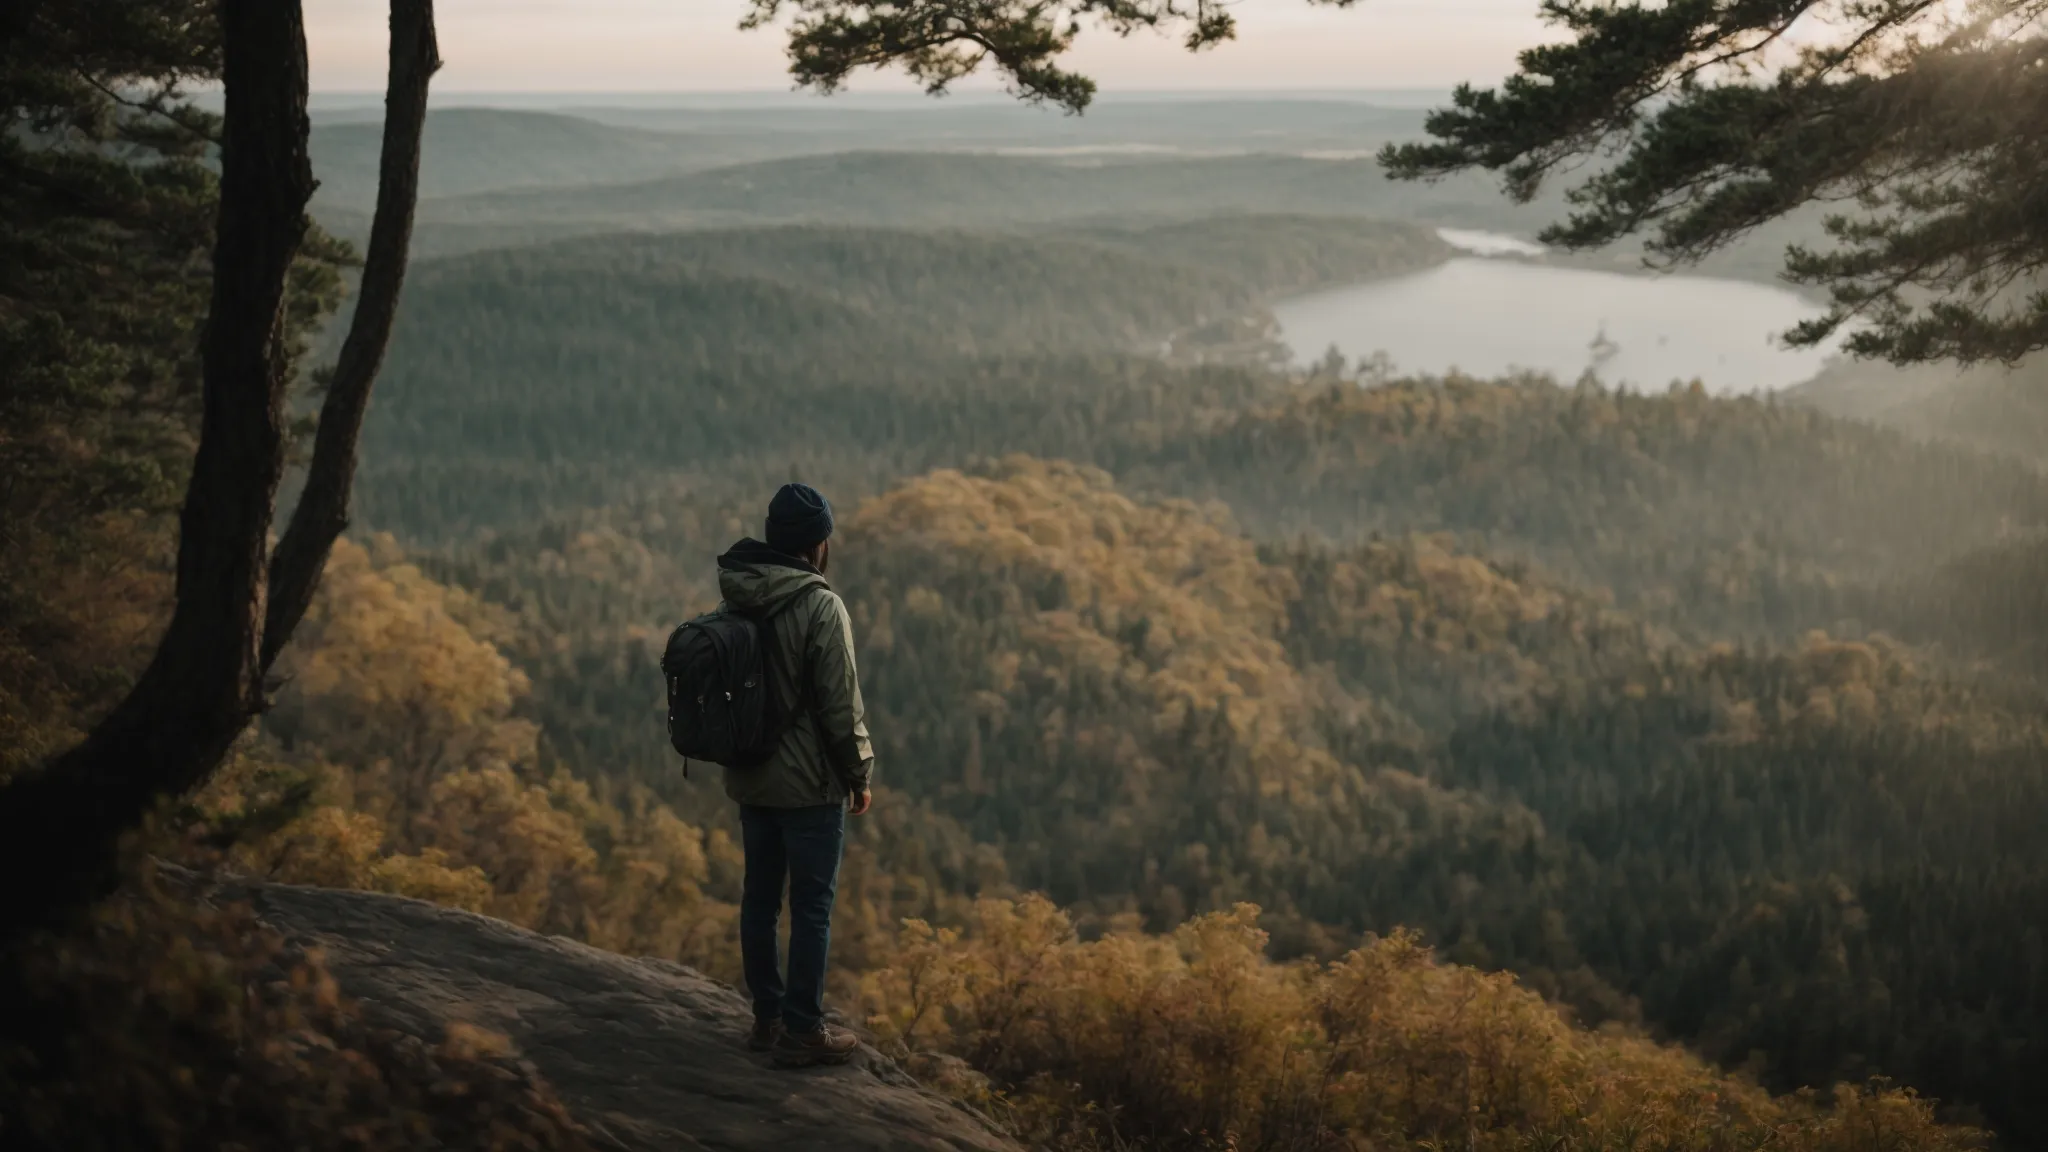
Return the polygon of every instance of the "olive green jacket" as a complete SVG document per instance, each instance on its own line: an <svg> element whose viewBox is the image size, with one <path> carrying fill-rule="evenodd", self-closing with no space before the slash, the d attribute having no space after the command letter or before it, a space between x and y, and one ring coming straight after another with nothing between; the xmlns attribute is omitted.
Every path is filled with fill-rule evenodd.
<svg viewBox="0 0 2048 1152"><path fill-rule="evenodd" d="M760 766L724 769L725 790L731 799L745 805L788 808L844 802L850 793L869 787L875 765L856 666L850 617L842 599L808 563L748 538L718 558L720 592L727 607L749 613L765 613L796 597L767 624L777 647L772 689L794 715L774 754Z"/></svg>

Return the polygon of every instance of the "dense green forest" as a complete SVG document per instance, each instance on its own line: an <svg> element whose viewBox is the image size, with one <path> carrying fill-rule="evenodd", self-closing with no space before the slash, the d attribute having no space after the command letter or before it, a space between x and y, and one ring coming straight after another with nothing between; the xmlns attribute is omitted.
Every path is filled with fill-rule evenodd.
<svg viewBox="0 0 2048 1152"><path fill-rule="evenodd" d="M1332 955L1362 933L1414 926L1462 961L1510 968L1587 1019L1631 1022L1683 1038L1781 1089L1882 1073L1979 1108L2008 1133L2032 1132L2043 975L2035 919L2048 893L2028 831L2048 785L2048 754L2009 628L1955 618L1983 592L1978 568L2020 546L2048 515L2048 483L2022 464L1827 417L1799 404L1520 381L1414 380L1361 388L1344 374L1277 376L1254 362L1189 365L1147 355L1149 342L1294 285L1433 258L1427 245L1366 224L1230 217L1205 226L1071 228L1029 250L1003 234L803 228L567 243L425 264L375 429L385 447L365 493L374 520L426 548L429 571L506 609L548 762L617 786L653 786L683 813L716 823L718 802L673 775L641 672L666 623L710 600L704 557L750 522L755 493L793 474L866 498L841 560L869 663L886 781L918 808L888 868L917 914L946 919L938 892L1043 889L1090 925L1134 913L1154 929L1243 899L1262 903L1278 954ZM1110 268L1148 287L1142 302L1086 284ZM1888 630L1939 648L1921 656L1872 634Z"/></svg>
<svg viewBox="0 0 2048 1152"><path fill-rule="evenodd" d="M1956 447L1919 442L1762 398L1711 400L1694 390L1642 395L1524 382L1452 381L1374 389L1308 387L1213 425L1204 435L1163 450L1164 468L1186 471L1192 492L1217 493L1258 523L1343 536L1378 530L1453 530L1613 590L1622 602L1707 637L1795 636L1810 627L1890 627L1893 614L1853 590L1920 574L1966 551L2025 538L2042 526L2048 491L2033 468Z"/></svg>
<svg viewBox="0 0 2048 1152"><path fill-rule="evenodd" d="M1198 225L1082 229L1048 241L1012 235L809 227L580 240L423 263L372 422L363 504L370 524L425 542L627 497L659 478L745 489L798 470L862 493L931 467L1017 451L1094 463L1153 493L1221 498L1267 538L1443 531L1611 590L1628 606L1701 635L1796 637L1808 628L1895 624L1856 589L1926 573L1938 562L2028 531L2048 518L2048 486L2021 465L1826 418L1796 404L1561 388L1548 381L1420 381L1362 390L1336 379L1289 380L1245 363L1171 364L1153 355L1160 341L1289 289L1422 266L1445 251L1428 233L1398 226L1292 217L1228 217Z"/></svg>
<svg viewBox="0 0 2048 1152"><path fill-rule="evenodd" d="M1090 230L1051 246L991 235L804 228L576 242L425 264L379 415L365 507L419 549L429 572L509 613L505 649L529 677L542 760L609 789L652 788L688 819L719 825L720 801L675 773L645 670L668 623L711 602L708 555L750 527L759 491L799 474L858 504L835 575L855 607L887 788L913 809L869 842L894 910L960 925L945 896L1040 889L1095 931L1131 915L1155 930L1244 900L1260 903L1276 955L1333 956L1366 933L1413 926L1459 961L1509 968L1589 1021L1616 1020L1684 1038L1779 1089L1884 1074L1969 1106L2014 1135L2036 1132L2044 864L2030 831L2048 788L2048 732L1996 607L1974 625L1930 607L1979 603L1985 557L2007 556L2048 518L2048 482L2023 465L1762 400L1631 394L1541 380L1356 382L1347 369L1280 376L1253 363L1180 364L1144 353L1149 340L1282 286L1431 256L1409 233L1360 225L1228 218L1215 229ZM1150 286L1142 303L1087 285L1109 269ZM1252 276L1223 276L1252 245L1270 257ZM1882 631L1945 644L1918 656Z"/></svg>
<svg viewBox="0 0 2048 1152"><path fill-rule="evenodd" d="M1416 926L1466 962L1509 966L1590 1018L1641 1021L1690 1038L1780 1088L1886 1072L1950 1098L1986 1103L2007 1130L2032 1131L2030 1037L2040 1033L2038 909L2045 890L2033 822L2048 786L2048 747L2030 696L2003 697L1918 665L1895 646L1810 639L1788 647L1693 648L1589 595L1422 536L1357 545L1257 545L1220 510L1133 501L1087 470L1017 459L970 475L937 472L865 505L843 549L889 786L1002 852L1003 875L1093 917L1135 912L1155 927L1242 899L1260 902L1281 952L1332 953L1361 932ZM533 674L535 710L556 763L654 783L683 811L716 820L718 805L673 779L642 675L680 588L694 589L670 615L710 599L700 557L745 511L679 492L646 502L638 518L612 514L499 538L435 569L528 620L515 656ZM975 874L967 859L920 869L933 888Z"/></svg>
<svg viewBox="0 0 2048 1152"><path fill-rule="evenodd" d="M1428 225L1520 220L1479 181L1393 186L1364 160L1249 155L1094 162L880 151L788 156L752 164L653 129L730 130L611 111L607 123L489 115L434 174L415 266L365 436L356 532L336 550L260 726L206 789L144 831L148 850L185 863L419 896L735 980L736 822L714 779L683 777L664 740L655 656L670 626L714 602L711 556L756 526L765 494L790 477L823 486L841 510L832 577L851 605L880 763L877 814L855 826L835 929L835 994L915 1068L1057 1147L1198 1147L1185 1124L1267 1140L1618 1146L1967 1147L1975 1138L1929 1119L1986 1125L2014 1149L2048 1143L2048 843L2039 532L2048 524L2048 479L2023 461L1763 399L1631 393L1541 379L1389 379L1339 359L1295 369L1260 321L1276 296L1427 267L1449 253ZM8 774L78 736L137 666L172 581L165 548L194 365L174 354L202 311L188 281L142 281L161 328L101 316L105 354L0 403L26 482L7 494L37 515L33 535L1 539L0 696ZM226 949L233 918L190 925L149 896L97 929L120 963L53 952L51 982L103 1010L100 1035L134 1028L107 989L134 965L171 1001L183 986L147 942L175 931ZM347 234L369 137L335 122L314 143L339 174L322 217ZM301 268L294 341L334 302L333 269ZM1364 113L1327 112L1312 128L1377 141ZM196 161L164 195L189 209L211 190ZM47 459L106 462L81 495ZM1940 1100L1937 1111L1861 1083L1875 1076ZM1299 1052L1322 1061L1329 1083L1292 1079ZM553 159L503 157L508 140Z"/></svg>
<svg viewBox="0 0 2048 1152"><path fill-rule="evenodd" d="M1834 363L1814 379L1795 388L1793 397L1822 411L1875 422L1917 436L1951 441L2040 464L2048 438L2048 400L2044 400L2042 365L2031 361L2011 366L1987 363L1960 372L1949 366L1916 366L1907 368L1859 362Z"/></svg>
<svg viewBox="0 0 2048 1152"><path fill-rule="evenodd" d="M382 395L366 432L373 447L362 505L370 523L412 535L500 523L566 502L597 503L625 494L652 474L716 471L728 459L746 466L854 472L869 489L923 460L949 460L959 449L1001 451L1020 433L1044 451L1138 421L1164 421L1191 401L1189 386L1148 355L1176 332L1235 313L1287 289L1426 266L1448 250L1424 229L1359 221L1322 226L1295 217L1222 220L1211 230L1177 224L1047 237L810 228L582 240L426 262L416 269ZM1262 385L1256 377L1220 369L1200 372L1204 387L1235 396ZM1140 351L1147 357L1082 365L1093 355Z"/></svg>

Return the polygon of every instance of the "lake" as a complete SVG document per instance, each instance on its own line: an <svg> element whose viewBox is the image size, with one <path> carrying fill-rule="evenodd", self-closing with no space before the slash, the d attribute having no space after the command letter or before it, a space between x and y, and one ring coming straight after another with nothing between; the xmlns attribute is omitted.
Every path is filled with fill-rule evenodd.
<svg viewBox="0 0 2048 1152"><path fill-rule="evenodd" d="M1421 273L1293 298L1272 307L1284 340L1302 363L1319 359L1332 344L1353 361L1383 351L1401 372L1438 374L1454 370L1487 378L1518 370L1546 372L1569 384L1592 366L1602 382L1650 391L1698 378L1711 393L1734 394L1782 389L1813 378L1832 354L1828 349L1787 350L1777 338L1791 326L1823 310L1789 290L1759 283L1686 275L1634 275L1551 266L1504 257L1534 255L1543 249L1524 240L1484 233L1444 230L1443 238L1470 253Z"/></svg>

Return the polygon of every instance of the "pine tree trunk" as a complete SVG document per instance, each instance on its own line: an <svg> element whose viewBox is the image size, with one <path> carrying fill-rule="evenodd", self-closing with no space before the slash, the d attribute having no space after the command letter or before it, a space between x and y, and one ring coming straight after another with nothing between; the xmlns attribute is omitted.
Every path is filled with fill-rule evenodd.
<svg viewBox="0 0 2048 1152"><path fill-rule="evenodd" d="M211 304L203 342L203 406L199 445L180 521L175 607L167 630L139 682L83 743L0 792L0 931L14 939L112 888L119 841L161 798L189 791L217 766L260 705L260 641L269 529L284 461L287 358L281 334L286 276L303 239L313 179L307 153L307 66L301 10L296 0L224 0L221 7L225 101L219 210Z"/></svg>
<svg viewBox="0 0 2048 1152"><path fill-rule="evenodd" d="M282 338L286 279L307 229L306 206L315 185L308 156L307 58L300 0L222 0L224 112L219 213L212 298L203 345L203 407L198 451L181 515L175 610L154 657L133 689L80 745L0 790L0 945L11 944L110 893L118 880L120 842L156 805L201 786L264 706L263 676L304 612L333 541L345 525L358 430L390 331L411 233L428 80L438 66L431 0L393 0L392 72L378 207L356 315L325 405L305 495L275 559L267 549L285 459L289 357ZM277 579L281 603L266 600L268 580Z"/></svg>

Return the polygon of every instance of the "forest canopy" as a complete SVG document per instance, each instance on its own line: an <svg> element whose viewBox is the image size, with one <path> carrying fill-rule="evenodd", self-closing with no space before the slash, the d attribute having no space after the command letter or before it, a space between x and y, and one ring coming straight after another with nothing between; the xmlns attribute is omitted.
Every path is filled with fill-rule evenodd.
<svg viewBox="0 0 2048 1152"><path fill-rule="evenodd" d="M2048 900L2048 748L2037 580L2048 483L2026 462L1885 432L1784 402L1533 378L1416 377L1285 348L1268 307L1284 295L1437 266L1470 192L1390 187L1354 153L1057 165L992 154L738 155L698 166L676 141L518 116L468 122L557 133L626 174L607 186L507 187L544 164L471 164L426 218L447 228L399 301L433 45L430 5L394 5L394 109L376 150L377 214L364 218L366 134L329 133L355 199L318 205L296 5L140 6L46 0L2 16L0 170L0 787L27 781L130 697L179 603L232 592L229 692L193 759L120 845L122 891L0 970L0 1109L51 1148L107 1126L188 1147L439 1139L574 1148L583 1137L553 1090L481 1036L402 1041L368 1028L319 963L240 911L189 898L178 868L417 897L733 981L742 866L731 805L665 747L655 655L669 627L716 602L710 557L756 527L766 493L793 476L825 487L841 510L831 575L853 616L881 766L878 808L851 831L835 926L834 1000L896 1059L1022 1139L1055 1149L1609 1144L1939 1150L2048 1142L2048 964L2036 913ZM1752 56L1789 21L1832 12L1903 32L1936 15L1929 4L1558 3L1571 42L1534 49L1501 94L1462 93L1430 146L1389 154L1404 176L1498 167L1530 198L1569 157L1620 141L1554 238L1580 245L1651 227L1670 256L1697 254L1817 196L1873 190L1878 232L1847 222L1805 269L1889 356L1993 356L2032 345L2027 255L2036 6L2006 2L1944 39L1799 54L1765 85L1699 67L1716 50ZM789 20L795 78L830 90L857 69L901 62L933 89L991 65L1023 95L1078 110L1094 89L1058 62L1081 32L1171 31L1197 49L1232 35L1228 8L1180 0L1032 5L763 0L756 21ZM208 508L171 518L224 411L260 444L265 483L341 444L345 468L318 484L304 598L273 597L270 489L239 487L240 566L193 562ZM241 49L288 117L202 113L177 95ZM366 401L390 331L389 371L363 427L362 513L345 536L355 423L284 419ZM331 326L354 255L310 223L313 207L369 244L349 326ZM1944 153L1922 115L1968 105ZM237 151L275 160L276 188L236 170Z"/></svg>

